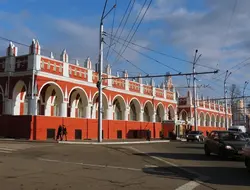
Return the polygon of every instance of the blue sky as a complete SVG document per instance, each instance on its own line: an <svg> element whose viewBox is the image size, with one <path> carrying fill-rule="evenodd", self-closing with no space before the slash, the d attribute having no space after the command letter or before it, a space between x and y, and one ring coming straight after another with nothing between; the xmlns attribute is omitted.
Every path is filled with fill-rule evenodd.
<svg viewBox="0 0 250 190"><path fill-rule="evenodd" d="M248 8L250 4L249 0L167 0L153 0L151 5L132 41L137 44L162 52L169 55L192 61L195 49L198 49L202 56L198 63L207 67L198 66L196 71L211 71L208 67L220 69L219 75L213 75L198 77L198 84L210 85L211 88L199 89L199 95L215 97L223 97L223 77L220 73L230 68L249 57L250 38L250 26L247 25L250 15ZM0 0L0 36L4 37L30 45L32 38L38 39L43 49L42 53L48 55L49 51L53 51L57 58L63 49L66 48L73 63L76 58L83 62L86 57L90 56L93 64L97 62L98 54L98 35L100 18L104 3L104 0L55 0L51 1L25 0L21 1L9 0ZM144 54L175 69L175 71L143 56L128 48L122 55L128 60L135 64L148 74L162 74L167 72L176 73L176 70L183 72L190 72L192 68L191 64L157 54L137 46L128 45ZM111 48L109 55L106 60L106 53L109 47L105 47L105 64L111 63L113 73L127 69L130 75L134 76L140 73L144 74L122 58L115 62L116 54ZM228 80L228 85L236 83L241 89L245 81L249 79L248 69L249 65L245 62L238 66L232 69L233 73ZM121 37L125 39L136 18L142 7L144 0L136 0ZM126 8L130 0L117 0L117 7L115 11L114 26L113 31L116 31ZM104 21L106 32L111 34L114 11ZM176 86L187 86L187 82L185 77L175 77L173 80ZM3 41L0 45L0 54L4 55L7 42ZM119 53L122 42L120 39L120 43L115 43L112 47ZM19 46L19 54L27 53L27 47ZM106 9L110 9L116 0L110 0ZM105 41L107 45L110 43L109 38L105 36ZM164 79L155 79L159 85ZM117 32L117 38L122 29ZM147 6L150 0L145 2ZM220 78L215 81L214 78Z"/></svg>

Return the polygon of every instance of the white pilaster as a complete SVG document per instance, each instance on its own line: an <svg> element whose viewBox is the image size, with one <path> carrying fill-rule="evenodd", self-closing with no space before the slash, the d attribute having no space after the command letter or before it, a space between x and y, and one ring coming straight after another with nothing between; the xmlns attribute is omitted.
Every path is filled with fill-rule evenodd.
<svg viewBox="0 0 250 190"><path fill-rule="evenodd" d="M143 84L140 84L140 93L143 94L144 92L144 88Z"/></svg>
<svg viewBox="0 0 250 190"><path fill-rule="evenodd" d="M125 90L127 90L128 92L129 88L129 80L127 79L126 78L124 82L125 84Z"/></svg>
<svg viewBox="0 0 250 190"><path fill-rule="evenodd" d="M45 116L51 116L51 108L52 110L51 106L52 106L50 102L48 100L45 106Z"/></svg>
<svg viewBox="0 0 250 190"><path fill-rule="evenodd" d="M155 122L156 120L156 114L157 113L153 112L152 117L152 122Z"/></svg>
<svg viewBox="0 0 250 190"><path fill-rule="evenodd" d="M87 70L88 76L87 74L88 80L88 82L93 82L93 70L89 69Z"/></svg>
<svg viewBox="0 0 250 190"><path fill-rule="evenodd" d="M75 118L76 109L74 105L72 105L70 111L70 117Z"/></svg>
<svg viewBox="0 0 250 190"><path fill-rule="evenodd" d="M113 106L108 106L107 113L107 119L109 120L113 120Z"/></svg>
<svg viewBox="0 0 250 190"><path fill-rule="evenodd" d="M90 104L88 104L85 108L86 118L91 118L91 109L92 105Z"/></svg>
<svg viewBox="0 0 250 190"><path fill-rule="evenodd" d="M144 110L142 108L139 113L139 121L142 122L144 121L144 116L143 118L144 114Z"/></svg>
<svg viewBox="0 0 250 190"><path fill-rule="evenodd" d="M63 62L63 76L65 77L69 77L69 64L65 62Z"/></svg>
<svg viewBox="0 0 250 190"><path fill-rule="evenodd" d="M127 108L124 110L124 120L127 121L128 121L128 114L129 112Z"/></svg>
<svg viewBox="0 0 250 190"><path fill-rule="evenodd" d="M60 116L63 117L67 117L67 102L63 101L60 106Z"/></svg>

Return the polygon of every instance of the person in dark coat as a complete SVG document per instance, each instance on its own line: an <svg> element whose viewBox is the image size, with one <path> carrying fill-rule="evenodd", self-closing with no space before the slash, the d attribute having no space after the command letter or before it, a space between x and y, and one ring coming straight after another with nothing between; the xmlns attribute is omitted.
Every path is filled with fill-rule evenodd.
<svg viewBox="0 0 250 190"><path fill-rule="evenodd" d="M65 137L66 142L67 140L67 129L65 125L63 125L63 139Z"/></svg>
<svg viewBox="0 0 250 190"><path fill-rule="evenodd" d="M62 131L63 129L61 125L59 125L57 132L56 140L58 140L58 139L62 140Z"/></svg>

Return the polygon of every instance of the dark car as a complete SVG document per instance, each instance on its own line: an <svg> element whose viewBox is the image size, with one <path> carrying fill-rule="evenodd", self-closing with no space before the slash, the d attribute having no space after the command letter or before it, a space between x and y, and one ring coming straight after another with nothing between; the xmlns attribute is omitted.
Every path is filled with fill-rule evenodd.
<svg viewBox="0 0 250 190"><path fill-rule="evenodd" d="M187 135L186 137L187 141L197 141L201 142L204 141L204 137L203 132L199 131L190 131Z"/></svg>
<svg viewBox="0 0 250 190"><path fill-rule="evenodd" d="M204 146L205 154L209 156L212 153L216 154L223 158L230 157L238 156L243 154L243 148L247 142L247 141L240 133L229 131L212 131L209 135L207 139L205 141Z"/></svg>
<svg viewBox="0 0 250 190"><path fill-rule="evenodd" d="M245 158L245 165L250 173L250 142L248 142L243 149L243 153Z"/></svg>
<svg viewBox="0 0 250 190"><path fill-rule="evenodd" d="M250 141L250 135L247 133L240 133L246 140Z"/></svg>

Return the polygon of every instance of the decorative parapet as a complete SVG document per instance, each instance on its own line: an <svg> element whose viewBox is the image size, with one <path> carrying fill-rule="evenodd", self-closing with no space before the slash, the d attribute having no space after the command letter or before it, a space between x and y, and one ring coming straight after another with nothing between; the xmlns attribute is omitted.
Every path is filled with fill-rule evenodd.
<svg viewBox="0 0 250 190"><path fill-rule="evenodd" d="M143 85L144 90L144 94L152 96L153 93L152 86L147 85Z"/></svg>
<svg viewBox="0 0 250 190"><path fill-rule="evenodd" d="M41 71L42 71L62 76L63 74L63 62L55 60L49 58L41 57Z"/></svg>

